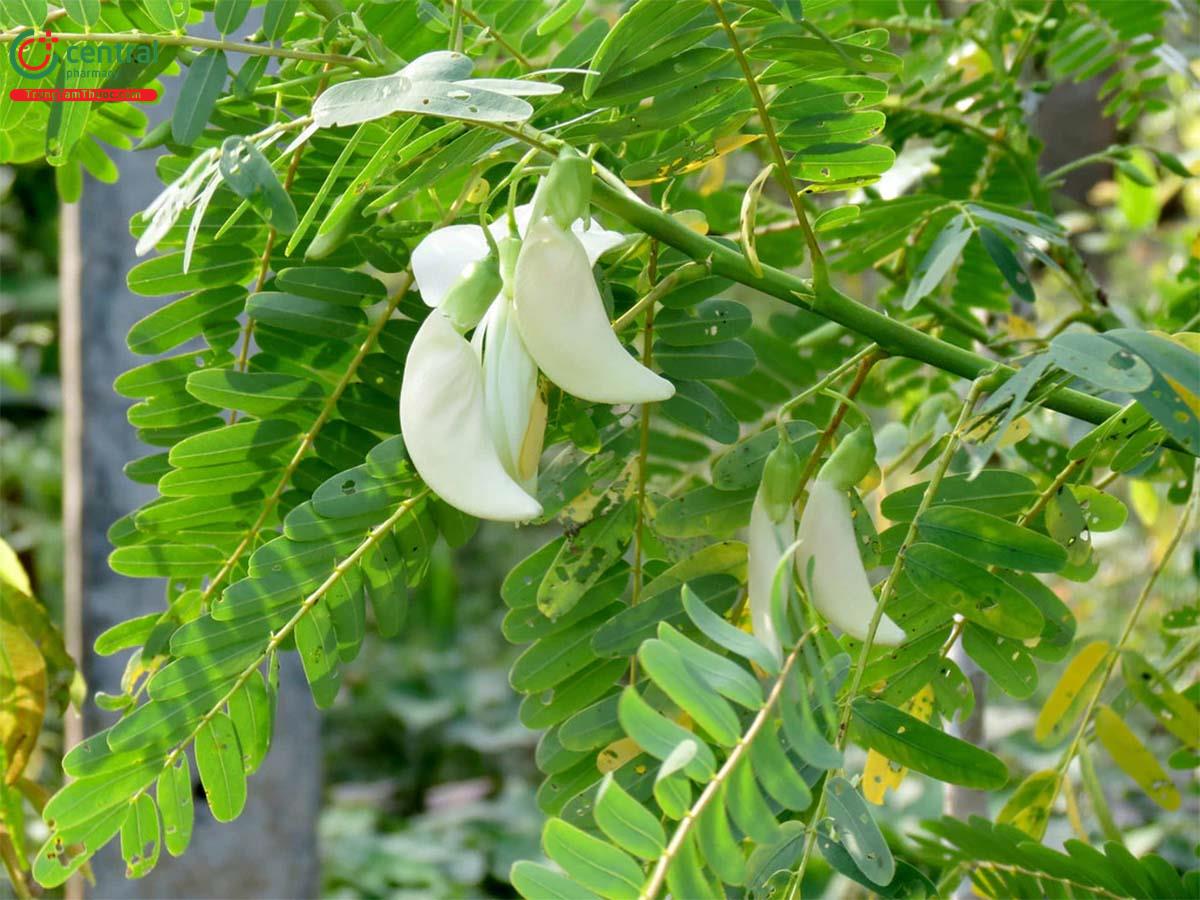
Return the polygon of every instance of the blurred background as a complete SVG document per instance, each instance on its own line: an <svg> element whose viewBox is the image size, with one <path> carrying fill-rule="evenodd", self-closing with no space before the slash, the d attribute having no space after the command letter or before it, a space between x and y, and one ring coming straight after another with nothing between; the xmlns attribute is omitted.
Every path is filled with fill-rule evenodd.
<svg viewBox="0 0 1200 900"><path fill-rule="evenodd" d="M114 846L95 862L98 896L311 896L388 898L512 896L506 875L513 859L537 855L540 825L533 754L537 736L521 727L506 672L519 651L501 637L499 583L513 564L550 537L553 531L485 526L461 552L439 548L429 585L410 602L410 617L402 637L391 642L369 635L361 655L347 669L335 709L319 719L298 674L282 701L280 726L268 766L256 778L246 815L230 826L201 821L208 811L197 805L197 835L185 859L165 861L146 882L126 882ZM147 301L127 294L123 275L135 260L127 220L156 193L152 154L125 153L115 185L88 179L80 205L60 210L53 171L40 165L0 167L0 532L21 556L37 594L58 621L75 614L90 691L113 690L121 664L89 655L86 646L104 626L162 606L162 586L118 578L107 571L105 529L144 499L144 488L123 476L122 465L143 454L110 383L133 359L123 344L127 327L148 312ZM1069 182L1062 212L1115 306L1176 301L1179 270L1195 263L1200 191L1176 176L1146 188L1097 165L1077 171ZM1181 79L1170 109L1144 118L1137 133L1118 133L1095 105L1096 84L1066 86L1044 97L1039 111L1048 169L1119 141L1169 144L1194 170L1200 155L1200 96ZM1119 490L1132 512L1124 530L1096 538L1106 561L1088 591L1069 594L1083 636L1112 632L1149 568L1146 550L1177 523L1178 510L1150 485ZM1104 779L1117 819L1134 854L1153 848L1182 865L1191 860L1196 836L1158 819L1155 809L1131 782ZM1028 729L1051 680L1031 702L1018 705L1000 695L988 697L987 738L1019 775L1044 766L1053 756L1033 745ZM1156 658L1172 636L1157 631L1165 610L1179 601L1200 560L1179 558L1146 620L1144 644ZM64 722L48 721L32 776L53 789L64 735ZM938 814L941 796L910 778L892 803L913 819ZM1060 816L1047 837L1052 844L1071 834ZM1038 317L1054 318L1052 293ZM151 122L169 114L169 92ZM31 822L32 843L45 836L40 823ZM69 517L63 531L64 477ZM853 289L867 299L868 284Z"/></svg>

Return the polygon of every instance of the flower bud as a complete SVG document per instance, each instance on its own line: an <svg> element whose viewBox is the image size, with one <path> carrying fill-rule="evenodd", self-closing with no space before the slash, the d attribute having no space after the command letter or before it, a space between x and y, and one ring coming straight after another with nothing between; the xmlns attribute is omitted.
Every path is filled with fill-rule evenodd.
<svg viewBox="0 0 1200 900"><path fill-rule="evenodd" d="M509 236L501 239L498 243L501 276L505 295L511 299L514 294L514 287L516 266L522 242L519 238Z"/></svg>
<svg viewBox="0 0 1200 900"><path fill-rule="evenodd" d="M562 229L569 229L574 222L586 216L589 210L591 190L591 162L572 148L564 147L546 175L540 183L533 199L533 222L549 215Z"/></svg>
<svg viewBox="0 0 1200 900"><path fill-rule="evenodd" d="M864 424L844 438L818 473L817 480L829 483L839 490L848 490L855 485L870 472L874 464L875 448L873 434L870 426Z"/></svg>
<svg viewBox="0 0 1200 900"><path fill-rule="evenodd" d="M814 608L827 620L855 639L865 640L877 603L863 565L846 492L829 479L818 478L810 485L809 498L801 518L798 534L800 542L796 555L796 567ZM904 632L885 614L881 618L873 641L880 645L900 644L905 638Z"/></svg>
<svg viewBox="0 0 1200 900"><path fill-rule="evenodd" d="M780 523L791 510L802 472L803 465L788 439L782 438L768 456L764 466L761 490L767 513L772 522Z"/></svg>
<svg viewBox="0 0 1200 900"><path fill-rule="evenodd" d="M773 598L776 587L776 571L782 558L794 542L795 529L794 516L789 503L779 520L772 520L764 497L766 477L757 493L752 508L748 534L748 600L753 634L772 654L777 660L782 660L781 642L776 628ZM790 565L778 588L789 593L793 591ZM780 604L780 608L786 608L786 604Z"/></svg>
<svg viewBox="0 0 1200 900"><path fill-rule="evenodd" d="M502 295L495 301L476 334L476 347L482 356L485 411L492 440L504 470L530 494L536 493L536 477L546 419L545 404L538 389L537 367L524 345L513 315L512 300Z"/></svg>
<svg viewBox="0 0 1200 900"><path fill-rule="evenodd" d="M494 254L490 253L482 259L470 262L442 301L440 308L457 331L463 333L476 326L501 291L502 285L499 260Z"/></svg>

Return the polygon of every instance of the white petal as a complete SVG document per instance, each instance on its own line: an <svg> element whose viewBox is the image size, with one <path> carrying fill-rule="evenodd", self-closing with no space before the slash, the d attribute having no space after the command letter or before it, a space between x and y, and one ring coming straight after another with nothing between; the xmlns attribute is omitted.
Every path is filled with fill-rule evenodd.
<svg viewBox="0 0 1200 900"><path fill-rule="evenodd" d="M476 225L454 225L432 231L413 249L411 260L415 281L425 303L432 308L438 306L469 264L485 257L489 249L481 227Z"/></svg>
<svg viewBox="0 0 1200 900"><path fill-rule="evenodd" d="M591 219L586 220L578 219L572 226L571 230L579 239L586 250L589 264L594 266L597 260L606 252L624 242L627 236L619 232L604 229ZM523 237L527 233L532 215L532 202L515 207L513 211L519 234ZM490 232L498 239L508 234L507 216L498 219L489 226Z"/></svg>
<svg viewBox="0 0 1200 900"><path fill-rule="evenodd" d="M531 224L517 261L514 290L517 319L526 348L549 379L569 393L586 400L602 403L644 403L664 400L674 395L674 386L638 362L626 351L612 330L585 251L577 237L560 229L550 218Z"/></svg>
<svg viewBox="0 0 1200 900"><path fill-rule="evenodd" d="M798 536L802 542L796 553L796 566L802 582L807 586L810 600L825 619L858 640L865 640L877 603L868 581L859 550L847 495L828 482L816 480L810 482L809 497L801 519ZM905 633L885 614L881 618L873 641L879 645L897 645L905 639ZM809 563L815 556L811 584L808 574Z"/></svg>
<svg viewBox="0 0 1200 900"><path fill-rule="evenodd" d="M571 226L573 231L586 251L589 264L594 266L597 260L606 252L624 242L625 236L619 232L607 230L596 224L593 220L589 220L590 227L586 229L583 220L579 220Z"/></svg>
<svg viewBox="0 0 1200 900"><path fill-rule="evenodd" d="M481 518L505 521L525 521L541 514L541 505L506 474L492 442L485 416L482 371L468 341L456 332L444 315L434 311L419 328L408 354L400 396L400 419L406 447L419 474L436 494L454 507Z"/></svg>
<svg viewBox="0 0 1200 900"><path fill-rule="evenodd" d="M752 508L748 538L748 593L753 633L778 661L782 661L782 652L772 613L772 594L775 572L781 557L792 544L795 530L794 517L790 510L779 524L771 521L760 489Z"/></svg>
<svg viewBox="0 0 1200 900"><path fill-rule="evenodd" d="M507 472L527 491L536 490L536 475L531 479L522 479L518 466L537 390L537 366L525 348L516 325L511 301L502 295L488 310L483 348L484 404L491 436L501 462Z"/></svg>

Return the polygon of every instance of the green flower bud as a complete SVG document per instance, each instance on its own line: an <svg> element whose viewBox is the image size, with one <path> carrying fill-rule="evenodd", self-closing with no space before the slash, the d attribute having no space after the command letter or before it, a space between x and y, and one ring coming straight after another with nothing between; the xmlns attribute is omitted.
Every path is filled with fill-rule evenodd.
<svg viewBox="0 0 1200 900"><path fill-rule="evenodd" d="M448 292L441 305L441 309L458 332L462 333L476 326L490 305L500 293L502 286L499 261L494 254L490 253L485 257L470 264Z"/></svg>
<svg viewBox="0 0 1200 900"><path fill-rule="evenodd" d="M532 222L549 215L563 230L568 229L577 220L587 215L590 202L591 186L591 162L570 147L564 147L546 175L540 183L533 199Z"/></svg>
<svg viewBox="0 0 1200 900"><path fill-rule="evenodd" d="M498 244L500 271L505 295L512 298L516 266L522 244L521 239L511 236L500 239Z"/></svg>
<svg viewBox="0 0 1200 900"><path fill-rule="evenodd" d="M772 522L779 523L784 519L792 507L796 491L802 474L803 464L788 440L782 438L768 456L764 466L761 490L767 513Z"/></svg>
<svg viewBox="0 0 1200 900"><path fill-rule="evenodd" d="M844 438L821 469L817 476L818 480L829 482L840 490L848 490L864 478L874 465L875 446L872 431L869 425L863 425Z"/></svg>
<svg viewBox="0 0 1200 900"><path fill-rule="evenodd" d="M356 213L343 216L328 230L319 229L317 235L313 238L305 252L305 261L312 261L325 259L338 250L353 233L360 222L360 216Z"/></svg>

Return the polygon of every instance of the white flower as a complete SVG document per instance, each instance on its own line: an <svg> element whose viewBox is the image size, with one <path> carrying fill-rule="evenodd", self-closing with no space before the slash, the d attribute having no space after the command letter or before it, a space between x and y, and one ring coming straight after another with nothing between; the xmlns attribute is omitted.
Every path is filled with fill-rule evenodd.
<svg viewBox="0 0 1200 900"><path fill-rule="evenodd" d="M483 373L476 352L439 311L432 312L419 329L408 354L399 402L401 427L409 457L429 487L445 501L470 515L504 521L526 521L542 513L541 505L510 477L499 457L488 426L484 403Z"/></svg>
<svg viewBox="0 0 1200 900"><path fill-rule="evenodd" d="M488 254L489 246L481 226L464 224L450 226L433 231L420 242L412 252L411 260L414 276L424 302L431 307L438 307L451 288L471 263L482 259ZM623 242L624 236L617 232L604 229L591 222L585 223L581 218L571 226L586 251L589 269L604 253ZM524 204L513 209L520 236L525 236L532 214L532 204ZM488 231L498 240L508 233L508 222L502 218L491 224Z"/></svg>
<svg viewBox="0 0 1200 900"><path fill-rule="evenodd" d="M467 376L468 362L448 335L467 347L450 320L459 318L448 309L432 313L446 365L457 365L455 379L479 393L480 421L479 433L460 434L458 406L436 402L408 402L410 380L433 381L431 353L417 357L417 342L410 353L401 394L401 420L407 446L425 449L409 452L419 473L434 491L458 508L486 518L518 520L536 515L526 512L532 503L546 420L546 404L538 386L538 369L565 391L592 402L641 403L665 399L673 394L673 385L640 364L624 349L611 327L591 269L601 254L622 242L624 236L578 220L568 232L546 217L531 225L531 203L513 210L519 233L525 236L514 268L476 326L473 315L461 317L458 329L474 326L474 374ZM426 304L438 310L471 266L487 258L490 246L480 225L455 225L432 232L412 252L414 278ZM504 475L503 503L477 486L471 489L474 499L464 498L458 465L472 472L471 479L498 468ZM433 450L438 441L457 442L451 466ZM494 238L504 241L509 223L502 219L488 227ZM507 487L520 489L528 502L520 504ZM423 368L412 373L415 358Z"/></svg>

